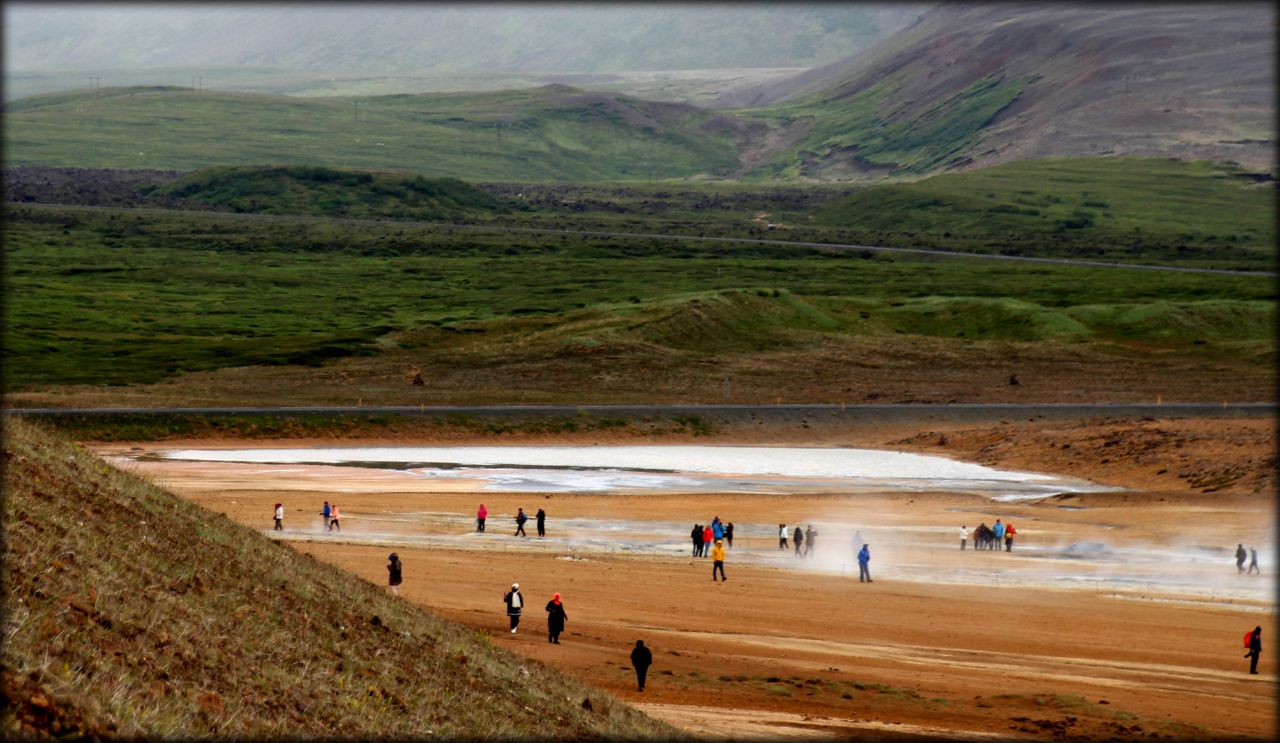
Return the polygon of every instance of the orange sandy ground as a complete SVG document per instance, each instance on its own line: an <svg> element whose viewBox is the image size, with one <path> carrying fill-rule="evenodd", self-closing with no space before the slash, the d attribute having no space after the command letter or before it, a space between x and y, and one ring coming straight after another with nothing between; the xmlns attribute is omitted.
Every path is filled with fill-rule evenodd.
<svg viewBox="0 0 1280 743"><path fill-rule="evenodd" d="M969 425L926 431L901 426L836 432L736 430L686 443L852 445L937 453L983 463L1087 478L1127 492L1054 497L1036 503L1000 504L965 494L640 495L479 493L458 482L406 481L396 472L321 467L130 461L124 465L213 510L268 531L272 502L287 504L285 537L297 548L384 585L386 554L395 549L406 566L402 597L491 636L494 643L563 670L686 730L713 737L1061 737L1272 737L1277 727L1275 655L1264 648L1259 676L1248 676L1240 636L1257 623L1275 638L1275 603L1270 576L1238 576L1228 551L1223 551L1219 592L1171 595L1155 587L1062 589L1036 580L1041 571L1062 569L1029 552L959 553L956 527L1001 518L1019 525L1020 543L1058 545L1099 537L1114 544L1257 546L1267 565L1274 565L1273 422L1269 418ZM717 513L741 526L823 522L815 560L780 559L771 535L737 539L727 561L728 583L711 583L709 561L684 556L622 553L567 545L556 521L583 518L623 521L629 536L653 538L654 521L691 525ZM196 446L241 447L321 445L319 441L186 441L144 446L113 444L94 447L107 455ZM510 516L518 506L551 514L546 542L511 538ZM857 583L847 544L855 526L873 543L872 584ZM559 646L547 643L543 606L555 590L563 594L570 622ZM509 635L500 595L513 580L519 581L529 604L519 634ZM645 693L637 693L627 656L636 639L644 639L656 656ZM959 565L990 569L987 585L928 580ZM324 499L342 503L344 532L324 534L317 514ZM468 534L478 501L491 509L489 534ZM660 443L581 436L521 443ZM399 441L359 442L434 445L495 441ZM894 565L910 565L912 579L895 579ZM391 546L361 536L392 533Z"/></svg>

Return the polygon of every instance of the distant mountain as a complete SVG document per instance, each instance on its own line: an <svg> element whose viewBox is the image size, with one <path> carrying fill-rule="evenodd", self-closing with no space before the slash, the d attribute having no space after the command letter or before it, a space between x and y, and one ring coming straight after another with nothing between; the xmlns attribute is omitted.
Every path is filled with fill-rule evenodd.
<svg viewBox="0 0 1280 743"><path fill-rule="evenodd" d="M436 69L600 73L627 70L666 70L747 67L807 67L842 58L909 24L927 8L928 4L753 4L589 3L545 4L439 3L386 5L303 3L266 5L141 4L132 6L8 3L4 10L5 68L10 71L115 70L149 67L268 66L277 68L389 74Z"/></svg>
<svg viewBox="0 0 1280 743"><path fill-rule="evenodd" d="M1252 168L1272 169L1275 155L1276 12L1270 4L1240 2L1223 4L1143 5L1037 3L946 4L935 7L908 28L849 58L796 75L729 92L717 102L719 107L772 106L791 124L775 138L772 151L756 153L752 160L779 174L825 178L854 177L865 174L982 166L1019 159L1065 156L1166 156L1187 159L1233 160Z"/></svg>

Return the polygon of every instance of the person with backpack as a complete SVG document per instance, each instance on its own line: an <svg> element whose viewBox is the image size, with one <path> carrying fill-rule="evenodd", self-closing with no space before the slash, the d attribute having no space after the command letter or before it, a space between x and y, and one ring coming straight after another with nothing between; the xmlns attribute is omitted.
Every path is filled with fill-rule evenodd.
<svg viewBox="0 0 1280 743"><path fill-rule="evenodd" d="M795 556L798 557L803 557L804 533L801 527L797 525L793 533L793 540Z"/></svg>
<svg viewBox="0 0 1280 743"><path fill-rule="evenodd" d="M520 592L518 583L513 583L510 590L504 594L503 598L509 620L511 634L516 634L522 611L523 605L523 598Z"/></svg>
<svg viewBox="0 0 1280 743"><path fill-rule="evenodd" d="M482 502L477 509L476 522L476 532L481 533L485 531L485 524L487 517L488 511L485 505Z"/></svg>
<svg viewBox="0 0 1280 743"><path fill-rule="evenodd" d="M272 530L279 531L283 530L282 523L284 512L282 504L277 502L274 508L274 526Z"/></svg>
<svg viewBox="0 0 1280 743"><path fill-rule="evenodd" d="M644 691L647 672L652 662L652 653L644 644L644 640L637 640L635 647L632 651L630 657L631 661L636 673L639 691Z"/></svg>
<svg viewBox="0 0 1280 743"><path fill-rule="evenodd" d="M555 644L559 644L558 638L563 631L567 617L561 599L561 593L554 593L553 598L546 604L546 610L548 613L548 632L549 642Z"/></svg>
<svg viewBox="0 0 1280 743"><path fill-rule="evenodd" d="M398 587L402 582L402 564L399 557L396 553L391 553L388 558L389 562L387 568L389 572L389 585L394 596L398 594Z"/></svg>
<svg viewBox="0 0 1280 743"><path fill-rule="evenodd" d="M1257 675L1257 666L1261 651L1261 627L1257 626L1253 631L1245 635L1245 646L1249 649L1244 657L1250 659L1250 674Z"/></svg>
<svg viewBox="0 0 1280 743"><path fill-rule="evenodd" d="M522 508L518 508L518 513L515 518L515 521L517 526L516 531L513 536L527 536L524 529L524 525L527 520L527 515L524 513Z"/></svg>
<svg viewBox="0 0 1280 743"><path fill-rule="evenodd" d="M711 556L713 560L713 569L712 578L714 583L717 580L716 575L718 570L721 580L727 582L724 572L725 549L722 540L717 540L711 551Z"/></svg>
<svg viewBox="0 0 1280 743"><path fill-rule="evenodd" d="M538 537L545 537L545 532L546 512L541 508L539 508L535 516Z"/></svg>
<svg viewBox="0 0 1280 743"><path fill-rule="evenodd" d="M1011 552L1012 546L1016 532L1015 527L1010 523L1006 523L1004 534L1005 548L1006 552Z"/></svg>

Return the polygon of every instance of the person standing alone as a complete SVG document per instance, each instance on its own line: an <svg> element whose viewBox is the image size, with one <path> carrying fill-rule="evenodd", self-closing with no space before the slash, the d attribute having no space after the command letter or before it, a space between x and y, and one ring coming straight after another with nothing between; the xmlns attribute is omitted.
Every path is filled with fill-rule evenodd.
<svg viewBox="0 0 1280 743"><path fill-rule="evenodd" d="M965 549L969 534L967 527L962 525L960 528L960 548L963 552Z"/></svg>
<svg viewBox="0 0 1280 743"><path fill-rule="evenodd" d="M632 651L630 657L631 661L636 673L639 691L644 691L647 672L652 662L652 653L644 644L644 640L637 640L635 647Z"/></svg>
<svg viewBox="0 0 1280 743"><path fill-rule="evenodd" d="M284 512L282 503L276 503L274 510L274 525L273 530L278 531L283 530L282 523Z"/></svg>
<svg viewBox="0 0 1280 743"><path fill-rule="evenodd" d="M518 583L513 583L510 591L506 592L503 598L507 608L507 614L509 618L511 634L516 634L521 615L523 604L523 598L520 592Z"/></svg>
<svg viewBox="0 0 1280 743"><path fill-rule="evenodd" d="M559 644L559 636L564 630L564 626L567 619L567 615L564 609L560 593L555 593L550 601L546 604L546 610L548 613L548 635L550 643Z"/></svg>
<svg viewBox="0 0 1280 743"><path fill-rule="evenodd" d="M488 512L487 509L482 502L477 509L476 522L476 532L480 533L485 531L485 524Z"/></svg>
<svg viewBox="0 0 1280 743"><path fill-rule="evenodd" d="M867 544L863 544L857 556L860 573L859 582L873 582L869 573L869 562L870 558L869 549Z"/></svg>
<svg viewBox="0 0 1280 743"><path fill-rule="evenodd" d="M535 516L538 537L545 537L545 530L546 512L541 508L539 508Z"/></svg>
<svg viewBox="0 0 1280 743"><path fill-rule="evenodd" d="M402 564L396 553L391 553L388 558L389 562L387 568L389 572L389 585L394 596L398 594L398 587L402 582Z"/></svg>

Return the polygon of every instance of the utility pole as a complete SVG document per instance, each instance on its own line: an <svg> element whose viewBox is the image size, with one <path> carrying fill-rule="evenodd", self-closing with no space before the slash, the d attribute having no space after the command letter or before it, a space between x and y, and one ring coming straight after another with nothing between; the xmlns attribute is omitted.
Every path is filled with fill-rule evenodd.
<svg viewBox="0 0 1280 743"><path fill-rule="evenodd" d="M95 90L95 99L99 94L100 87L99 83L101 78L100 76L90 76L88 79L92 82Z"/></svg>

